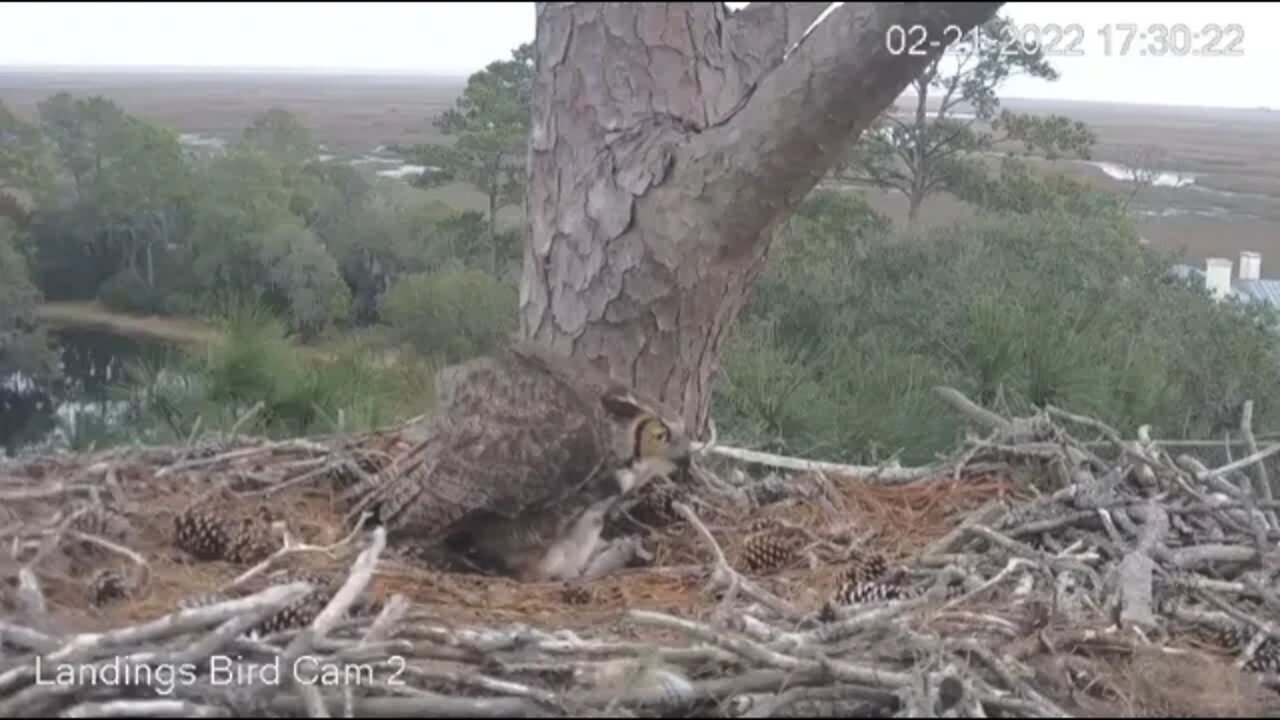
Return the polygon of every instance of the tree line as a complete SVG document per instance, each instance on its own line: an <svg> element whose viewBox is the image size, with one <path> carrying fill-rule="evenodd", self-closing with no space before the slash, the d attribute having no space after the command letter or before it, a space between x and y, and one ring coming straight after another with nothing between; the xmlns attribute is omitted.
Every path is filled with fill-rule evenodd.
<svg viewBox="0 0 1280 720"><path fill-rule="evenodd" d="M286 111L265 109L225 153L208 158L183 151L173 131L143 122L103 98L51 97L29 124L0 107L0 210L7 216L0 245L0 370L38 368L42 335L30 312L39 299L100 299L114 308L185 315L225 314L233 318L226 349L188 364L181 387L160 382L163 368L141 369L130 390L163 434L182 438L194 423L232 425L262 402L249 427L263 432L292 433L385 424L388 412L368 404L381 397L400 415L424 412L430 393L425 371L389 381L356 355L340 353L321 366L297 353L297 343L377 327L388 344L408 348L430 366L486 353L516 330L536 335L542 309L623 326L686 301L663 293L668 276L655 264L629 295L598 296L596 285L579 291L580 307L537 291L555 278L536 278L522 308L517 291L523 270L558 267L560 227L603 233L595 250L667 264L686 247L662 244L685 223L725 209L685 197L680 211L658 216L642 197L617 215L619 193L646 183L662 191L664 166L617 175L631 161L681 162L663 142L634 145L624 132L610 148L614 180L583 189L588 216L546 214L558 196L523 184L546 175L545 158L525 172L532 125L557 116L560 136L572 130L538 87L552 67L535 63L540 47L526 44L472 76L454 108L435 120L443 142L399 149L428 169L414 182L420 189L464 179L487 198L486 213L464 212L371 182L351 166L319 160L311 131ZM1166 436L1202 436L1230 424L1240 401L1254 399L1259 425L1278 418L1274 325L1267 309L1215 303L1200 289L1168 277L1168 258L1140 246L1124 199L1029 164L1019 154L1087 156L1094 139L1086 125L1065 118L1020 116L1000 109L999 87L1019 71L1052 81L1057 73L1040 57L934 55L915 74L918 103L905 119L883 106L860 141L828 160L827 184L805 191L779 225L718 355L714 412L722 436L747 445L853 461L877 461L892 453L919 462L950 445L961 428L937 408L931 387L944 382L988 403L1020 410L1052 401L1126 427L1147 423ZM924 234L911 222L931 196L946 192L971 204L976 217ZM532 237L558 238L540 249L496 221L502 208L521 206L526 193L542 201L531 217ZM910 206L905 228L872 210L858 184L903 193ZM611 266L590 254L578 258L583 281ZM993 148L1021 145L1021 152L993 159ZM635 241L636 224L662 231ZM657 363L682 363L679 347ZM563 28L539 33L547 43ZM544 135L532 148L553 147Z"/></svg>

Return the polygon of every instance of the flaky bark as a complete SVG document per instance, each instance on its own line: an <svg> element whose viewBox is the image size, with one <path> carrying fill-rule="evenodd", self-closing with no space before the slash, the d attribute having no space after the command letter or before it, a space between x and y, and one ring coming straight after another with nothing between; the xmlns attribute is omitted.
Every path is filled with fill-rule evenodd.
<svg viewBox="0 0 1280 720"><path fill-rule="evenodd" d="M939 40L949 24L966 30L990 17L1001 3L847 3L831 12L784 60L784 53L826 7L827 3L755 3L731 16L721 3L538 3L528 206L530 224L520 296L521 335L594 362L611 374L673 403L694 427L705 428L722 343L761 268L775 228L839 158L845 146L873 121L941 49L919 56L893 56L885 46L886 30L894 25L922 25Z"/></svg>

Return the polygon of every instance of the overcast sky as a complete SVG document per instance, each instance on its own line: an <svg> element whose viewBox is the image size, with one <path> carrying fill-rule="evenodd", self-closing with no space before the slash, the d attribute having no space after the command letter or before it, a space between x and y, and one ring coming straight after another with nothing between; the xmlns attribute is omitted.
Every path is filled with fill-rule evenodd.
<svg viewBox="0 0 1280 720"><path fill-rule="evenodd" d="M151 66L256 67L415 71L464 76L509 53L511 48L534 37L534 14L532 2L514 3L30 3L0 2L0 65ZM1086 33L1082 57L1052 58L1063 77L1056 83L1015 79L1004 89L1004 96L1237 107L1280 106L1280 43L1267 40L1268 30L1280 23L1280 3L1010 3L1005 11L1017 24L1078 23ZM1108 24L1134 23L1142 27L1183 23L1196 31L1210 24L1239 23L1244 29L1243 58L1138 57L1142 41L1135 41L1128 54L1107 53L1099 31Z"/></svg>

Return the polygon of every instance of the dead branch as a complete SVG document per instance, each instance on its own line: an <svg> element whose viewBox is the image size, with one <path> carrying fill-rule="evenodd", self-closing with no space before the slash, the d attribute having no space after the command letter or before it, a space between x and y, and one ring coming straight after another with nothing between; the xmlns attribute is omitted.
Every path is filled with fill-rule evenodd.
<svg viewBox="0 0 1280 720"><path fill-rule="evenodd" d="M1257 455L1259 451L1252 427L1252 422L1254 405L1252 400L1246 400L1243 405L1240 429L1248 451L1252 455ZM1254 497L1260 501L1273 501L1272 489L1265 464L1260 462L1253 466L1254 476ZM1280 523L1274 511L1267 510L1266 515L1270 529L1280 528Z"/></svg>
<svg viewBox="0 0 1280 720"><path fill-rule="evenodd" d="M88 702L79 704L63 712L61 717L78 718L143 717L228 717L232 714L224 708L202 705L182 700L117 700L104 702Z"/></svg>
<svg viewBox="0 0 1280 720"><path fill-rule="evenodd" d="M1197 476L1198 480L1204 481L1244 469L1262 461L1280 451L1280 443L1275 443L1260 451L1250 453L1250 455Z"/></svg>
<svg viewBox="0 0 1280 720"><path fill-rule="evenodd" d="M757 451L718 445L708 450L709 453L743 462L799 472L809 472L866 479L889 483L906 483L916 481L934 474L937 470L931 467L911 468L884 468L872 466L848 465L795 458Z"/></svg>
<svg viewBox="0 0 1280 720"><path fill-rule="evenodd" d="M977 424L1006 435L1011 433L1014 425L1007 419L976 404L959 391L948 387L939 386L933 389L953 410Z"/></svg>
<svg viewBox="0 0 1280 720"><path fill-rule="evenodd" d="M692 510L685 504L677 502L672 504L673 509L694 527L712 551L715 559L712 582L725 589L726 599L730 599L736 592L740 591L766 606L783 618L796 618L800 614L785 602L759 587L732 568L719 544L711 533Z"/></svg>

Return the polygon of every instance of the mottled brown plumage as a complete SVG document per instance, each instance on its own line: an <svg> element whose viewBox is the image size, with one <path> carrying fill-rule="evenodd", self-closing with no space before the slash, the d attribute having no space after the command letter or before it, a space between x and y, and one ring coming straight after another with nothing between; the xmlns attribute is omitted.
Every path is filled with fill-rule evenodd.
<svg viewBox="0 0 1280 720"><path fill-rule="evenodd" d="M688 462L690 444L681 421L659 403L625 387L590 365L529 344L516 344L495 355L443 370L437 383L440 406L424 428L424 440L381 475L373 486L363 485L353 495L356 511L369 509L389 531L389 541L427 544L475 568L532 580L564 580L579 576L597 549L605 513L628 492Z"/></svg>

